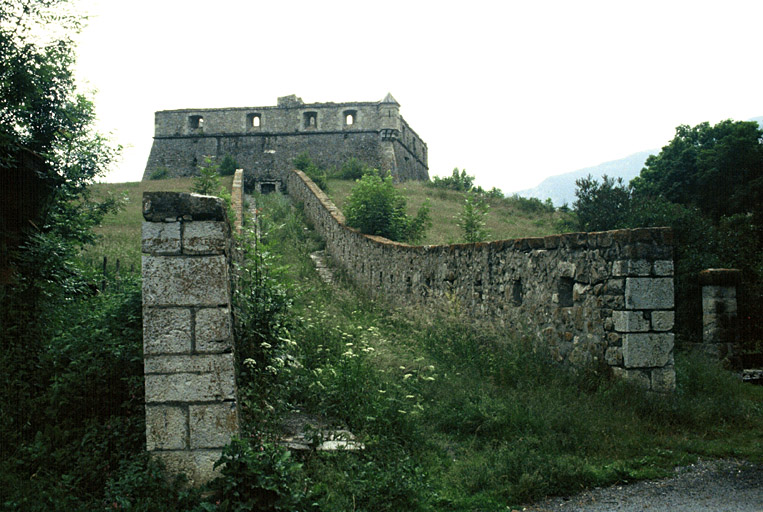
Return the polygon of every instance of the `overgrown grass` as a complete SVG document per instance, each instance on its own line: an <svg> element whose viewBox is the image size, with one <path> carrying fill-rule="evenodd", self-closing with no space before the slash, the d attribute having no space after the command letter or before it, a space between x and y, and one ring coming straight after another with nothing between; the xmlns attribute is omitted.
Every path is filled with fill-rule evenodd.
<svg viewBox="0 0 763 512"><path fill-rule="evenodd" d="M92 187L92 192L96 198L111 195L124 200L122 209L115 215L110 215L105 218L102 226L95 230L100 237L99 242L85 251L82 256L83 260L99 270L102 266L103 259L106 255L108 268L112 271L118 258L121 272L140 271L141 253L142 195L147 191L167 191L190 192L194 178L172 178L168 179L111 184L107 183L97 184ZM230 190L233 178L229 176L220 179L225 189Z"/></svg>
<svg viewBox="0 0 763 512"><path fill-rule="evenodd" d="M558 233L563 230L561 221L569 214L561 212L552 212L542 208L536 208L526 200L510 198L485 198L490 206L486 220L486 229L490 232L489 240L496 240L542 236ZM464 192L434 188L423 182L415 181L409 181L395 185L406 196L409 215L413 215L427 198L430 202L432 226L427 232L423 244L429 245L459 243L463 241L463 235L456 221L463 208L466 196ZM328 181L328 195L341 210L355 182L351 180L332 179Z"/></svg>
<svg viewBox="0 0 763 512"><path fill-rule="evenodd" d="M652 395L610 379L605 367L576 372L554 364L548 355L518 334L476 327L453 306L450 311L424 317L412 311L393 310L383 302L371 300L346 283L335 288L322 284L310 270L307 253L318 246L305 232L298 213L286 205L284 198L272 195L262 199L263 216L278 213L270 224L278 229L269 249L294 266L295 296L291 337L298 343L292 352L301 367L284 371L278 399L285 409L296 406L352 429L367 446L361 454L310 454L304 461L304 471L323 510L499 510L548 495L572 493L587 487L669 475L675 465L691 463L698 457L739 457L763 461L763 389L745 385L710 361L678 353L676 359L679 388L673 396Z"/></svg>
<svg viewBox="0 0 763 512"><path fill-rule="evenodd" d="M748 386L709 361L679 353L676 357L678 389L672 396L653 395L610 379L605 367L592 367L576 372L557 365L523 335L476 326L453 304L436 314L397 309L382 300L374 300L344 281L333 287L320 282L308 257L322 242L306 226L300 212L280 194L257 197L263 238L249 271L237 299L246 305L241 321L251 335L238 338L242 363L239 378L244 440L233 442L224 452L223 478L191 493L163 480L162 469L145 457L140 347L140 289L138 280L124 277L102 293L83 297L51 310L43 325L50 334L32 362L24 345L0 353L6 371L0 405L21 404L4 428L0 472L0 508L11 510L94 510L98 509L223 511L252 509L346 511L446 511L503 510L548 495L573 493L585 487L668 475L675 465L691 463L698 457L738 457L763 462L763 388ZM290 454L272 441L283 413L296 408L320 416L329 424L350 428L366 448L358 452ZM140 216L134 214L133 230L139 238Z"/></svg>

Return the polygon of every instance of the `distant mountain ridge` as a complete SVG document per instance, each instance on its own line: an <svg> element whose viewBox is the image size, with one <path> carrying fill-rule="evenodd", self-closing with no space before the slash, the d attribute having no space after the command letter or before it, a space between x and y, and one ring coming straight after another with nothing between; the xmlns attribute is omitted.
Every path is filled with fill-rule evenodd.
<svg viewBox="0 0 763 512"><path fill-rule="evenodd" d="M654 149L636 153L621 159L605 162L598 165L547 178L534 188L516 192L520 197L533 197L543 200L550 198L555 206L560 206L566 203L571 206L575 198L575 192L576 188L575 181L590 175L598 179L603 175L616 178L621 177L626 184L640 173L648 156L652 154L657 154L659 150Z"/></svg>
<svg viewBox="0 0 763 512"><path fill-rule="evenodd" d="M549 177L544 180L536 187L515 192L517 195L529 198L533 197L543 200L550 198L555 206L560 206L566 203L571 206L575 199L576 180L591 175L595 178L599 179L605 174L610 177L616 178L621 177L626 184L635 177L639 175L649 155L658 154L660 149L653 149L636 153L621 159L605 162L598 165L581 169L567 173ZM748 121L755 121L763 128L763 116L748 119Z"/></svg>

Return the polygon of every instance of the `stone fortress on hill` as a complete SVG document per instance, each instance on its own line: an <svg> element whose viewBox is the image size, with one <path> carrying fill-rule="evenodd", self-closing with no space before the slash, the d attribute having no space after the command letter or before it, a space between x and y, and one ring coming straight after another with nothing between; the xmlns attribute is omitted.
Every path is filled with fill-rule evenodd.
<svg viewBox="0 0 763 512"><path fill-rule="evenodd" d="M168 177L194 176L207 157L214 157L219 164L226 155L233 157L244 171L245 186L250 190L255 183L267 183L278 188L283 184L285 173L293 169L293 159L305 152L319 165L338 168L352 156L372 167L390 172L397 181L428 179L427 145L400 115L400 106L390 93L383 100L376 102L326 103L304 103L301 98L293 95L278 98L277 106L235 108L166 110L155 112L155 136L143 179L150 179L154 173L164 171Z"/></svg>

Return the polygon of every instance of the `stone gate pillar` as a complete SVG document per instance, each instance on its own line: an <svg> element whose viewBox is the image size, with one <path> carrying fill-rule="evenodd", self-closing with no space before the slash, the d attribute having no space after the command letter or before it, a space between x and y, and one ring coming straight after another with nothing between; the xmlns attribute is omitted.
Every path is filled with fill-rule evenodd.
<svg viewBox="0 0 763 512"><path fill-rule="evenodd" d="M699 273L699 279L702 290L703 330L702 343L699 347L702 351L720 359L729 359L733 354L734 344L738 342L737 293L737 287L741 281L741 271L736 269L707 269Z"/></svg>
<svg viewBox="0 0 763 512"><path fill-rule="evenodd" d="M213 464L220 456L222 449L238 431L234 363L229 270L231 243L230 229L223 201L218 198L184 193L154 192L143 195L142 249L144 357L147 451L164 462L170 473L185 473L193 486L214 478Z"/></svg>

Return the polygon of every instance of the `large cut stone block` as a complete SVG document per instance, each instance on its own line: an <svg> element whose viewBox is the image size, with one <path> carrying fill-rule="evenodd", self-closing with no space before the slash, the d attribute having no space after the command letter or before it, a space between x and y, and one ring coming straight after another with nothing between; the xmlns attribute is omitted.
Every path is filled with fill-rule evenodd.
<svg viewBox="0 0 763 512"><path fill-rule="evenodd" d="M213 353L230 351L232 347L232 337L231 316L229 308L205 308L197 311L196 316L195 330L196 336L196 351L200 352Z"/></svg>
<svg viewBox="0 0 763 512"><path fill-rule="evenodd" d="M159 354L178 354L191 352L191 311L186 308L170 308L164 309L149 307L143 307L143 323L144 355Z"/></svg>
<svg viewBox="0 0 763 512"><path fill-rule="evenodd" d="M192 449L201 448L211 448L222 447L229 443L231 438L238 433L238 420L236 408L234 401L215 404L190 405L190 443Z"/></svg>
<svg viewBox="0 0 763 512"><path fill-rule="evenodd" d="M195 222L185 223L183 235L183 253L191 255L208 254L224 254L229 238L229 230L227 222L223 222L205 221L206 222Z"/></svg>
<svg viewBox="0 0 763 512"><path fill-rule="evenodd" d="M654 262L653 266L654 270L654 275L659 276L674 276L674 265L672 260L660 260Z"/></svg>
<svg viewBox="0 0 763 512"><path fill-rule="evenodd" d="M220 449L215 450L194 450L158 452L153 452L152 457L161 460L164 464L169 475L181 474L185 474L188 480L187 483L190 487L197 487L212 480L220 475L220 469L215 469L214 464L220 457Z"/></svg>
<svg viewBox="0 0 763 512"><path fill-rule="evenodd" d="M180 222L167 223L149 222L142 222L142 252L157 255L173 255L181 253L181 229Z"/></svg>
<svg viewBox="0 0 763 512"><path fill-rule="evenodd" d="M674 335L671 333L629 333L624 335L623 340L623 359L625 368L638 368L661 367L669 363L672 359L672 352L674 344Z"/></svg>
<svg viewBox="0 0 763 512"><path fill-rule="evenodd" d="M148 451L161 450L186 449L188 436L188 413L186 407L163 405L146 405L146 446Z"/></svg>
<svg viewBox="0 0 763 512"><path fill-rule="evenodd" d="M672 311L653 311L651 314L651 322L652 330L657 331L669 331L673 329L675 321L675 313Z"/></svg>
<svg viewBox="0 0 763 512"><path fill-rule="evenodd" d="M229 287L226 256L188 257L154 256L144 255L142 260L143 272L143 304L147 306L168 305L181 306L215 306L228 304Z"/></svg>
<svg viewBox="0 0 763 512"><path fill-rule="evenodd" d="M612 315L615 330L619 332L645 332L649 331L649 321L644 316L643 312L639 311L613 311Z"/></svg>
<svg viewBox="0 0 763 512"><path fill-rule="evenodd" d="M235 381L233 372L219 371L220 372L197 374L186 373L170 374L145 374L146 403L181 402L204 402L228 400L234 399L235 391Z"/></svg>
<svg viewBox="0 0 763 512"><path fill-rule="evenodd" d="M144 359L144 374L173 373L201 373L234 372L234 365L233 354L232 353L222 354L171 355L149 356Z"/></svg>
<svg viewBox="0 0 763 512"><path fill-rule="evenodd" d="M613 263L612 272L612 276L646 276L650 275L651 267L651 262L641 259L639 260L617 260Z"/></svg>
<svg viewBox="0 0 763 512"><path fill-rule="evenodd" d="M671 309L674 305L674 286L672 278L626 278L626 284L625 297L626 309Z"/></svg>

